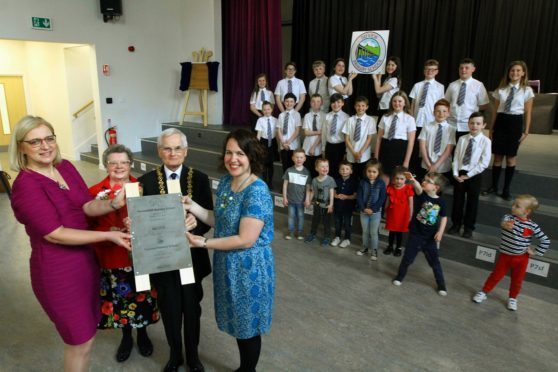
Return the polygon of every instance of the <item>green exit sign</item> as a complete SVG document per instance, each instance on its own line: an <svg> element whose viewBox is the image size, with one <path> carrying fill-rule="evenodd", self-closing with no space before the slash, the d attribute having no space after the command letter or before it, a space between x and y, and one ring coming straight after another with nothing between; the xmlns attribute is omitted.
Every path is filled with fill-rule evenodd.
<svg viewBox="0 0 558 372"><path fill-rule="evenodd" d="M32 17L32 27L33 29L42 30L52 31L52 22L50 18L46 17Z"/></svg>

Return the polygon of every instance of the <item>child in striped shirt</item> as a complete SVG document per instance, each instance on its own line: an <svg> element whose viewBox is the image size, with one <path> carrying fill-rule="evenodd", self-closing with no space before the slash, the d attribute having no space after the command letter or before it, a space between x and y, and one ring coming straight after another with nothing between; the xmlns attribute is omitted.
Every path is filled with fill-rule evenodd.
<svg viewBox="0 0 558 372"><path fill-rule="evenodd" d="M487 298L487 294L492 290L505 275L509 268L511 270L511 282L509 290L509 296L507 308L512 311L517 311L517 298L527 269L529 257L535 255L542 256L548 248L550 244L550 240L535 222L529 218L533 211L537 209L539 204L534 196L524 194L517 196L512 206L512 214L506 214L503 219L501 226L502 227L501 242L499 248L500 253L496 262L494 269L486 281L481 291L475 294L472 300L476 303L481 303ZM539 244L536 248L530 246L532 237L538 238Z"/></svg>

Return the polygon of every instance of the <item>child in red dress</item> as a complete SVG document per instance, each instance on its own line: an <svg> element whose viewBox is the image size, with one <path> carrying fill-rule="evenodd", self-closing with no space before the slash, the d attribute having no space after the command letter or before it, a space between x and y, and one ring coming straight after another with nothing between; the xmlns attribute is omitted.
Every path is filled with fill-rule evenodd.
<svg viewBox="0 0 558 372"><path fill-rule="evenodd" d="M387 248L382 252L387 255L393 252L394 256L401 256L402 248L402 237L404 232L408 232L409 223L412 215L414 190L412 186L406 183L406 178L404 174L407 170L405 167L399 166L395 168L390 185L387 186L386 217L386 223L385 228L389 231L388 244ZM396 244L394 250L394 240Z"/></svg>

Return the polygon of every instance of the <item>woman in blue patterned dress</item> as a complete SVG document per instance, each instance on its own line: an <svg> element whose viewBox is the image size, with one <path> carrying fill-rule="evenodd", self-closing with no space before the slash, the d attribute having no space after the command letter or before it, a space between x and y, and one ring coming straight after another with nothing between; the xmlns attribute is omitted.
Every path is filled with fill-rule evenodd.
<svg viewBox="0 0 558 372"><path fill-rule="evenodd" d="M249 131L241 129L230 133L224 143L221 166L230 173L221 179L216 194L215 211L210 211L203 208L189 198L185 198L185 209L207 224L215 228L214 238L210 239L188 234L190 245L214 250L213 269L214 296L216 319L219 329L236 338L240 354L240 368L236 371L255 371L261 348L261 334L268 332L271 326L275 284L274 258L270 244L274 235L272 198L267 185L255 175L262 171L264 152L256 137Z"/></svg>

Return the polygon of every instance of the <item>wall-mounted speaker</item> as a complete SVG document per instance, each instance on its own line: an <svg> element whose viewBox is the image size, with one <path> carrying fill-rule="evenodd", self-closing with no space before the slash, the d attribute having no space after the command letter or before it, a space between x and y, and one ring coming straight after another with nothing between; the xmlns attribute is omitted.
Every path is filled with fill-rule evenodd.
<svg viewBox="0 0 558 372"><path fill-rule="evenodd" d="M106 22L122 15L122 0L100 0L100 10L103 15L104 22Z"/></svg>

